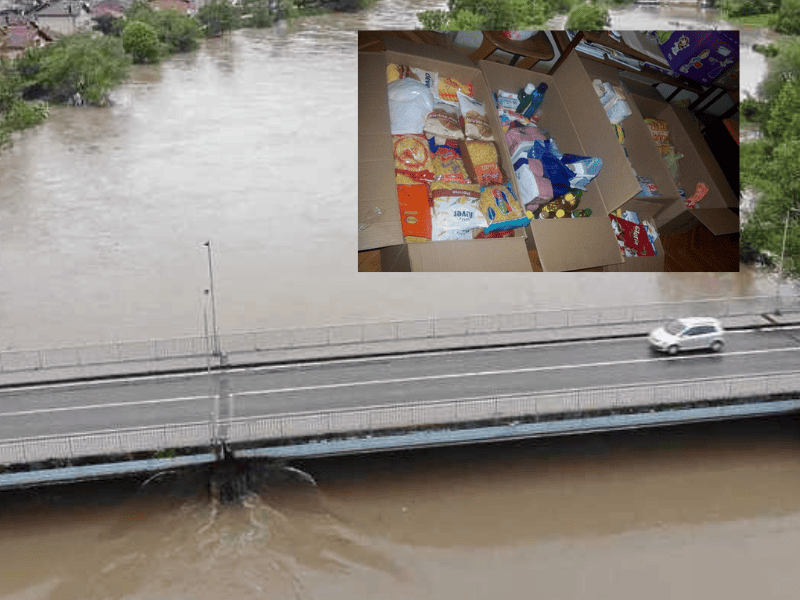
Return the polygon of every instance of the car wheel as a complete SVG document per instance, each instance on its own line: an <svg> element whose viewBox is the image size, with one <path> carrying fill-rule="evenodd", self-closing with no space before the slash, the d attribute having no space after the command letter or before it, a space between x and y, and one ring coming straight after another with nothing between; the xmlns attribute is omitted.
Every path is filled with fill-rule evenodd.
<svg viewBox="0 0 800 600"><path fill-rule="evenodd" d="M669 355L673 356L677 354L678 350L678 347L675 345L673 345L669 347L668 350Z"/></svg>
<svg viewBox="0 0 800 600"><path fill-rule="evenodd" d="M719 341L720 340L716 340L712 343L711 347L712 351L717 352L721 350L723 346L723 342Z"/></svg>

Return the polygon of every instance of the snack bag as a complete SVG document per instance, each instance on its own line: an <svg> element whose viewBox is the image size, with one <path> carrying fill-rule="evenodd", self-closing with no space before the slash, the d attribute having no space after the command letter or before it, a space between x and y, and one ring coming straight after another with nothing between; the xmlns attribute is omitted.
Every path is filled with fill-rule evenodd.
<svg viewBox="0 0 800 600"><path fill-rule="evenodd" d="M531 221L523 211L521 206L510 188L504 185L492 185L484 188L481 193L479 204L479 208L486 218L489 225L484 229L485 233L508 230L518 227L523 227Z"/></svg>
<svg viewBox="0 0 800 600"><path fill-rule="evenodd" d="M393 135L395 166L396 175L404 175L416 182L428 182L433 180L432 163L428 140L422 134L410 134L408 135Z"/></svg>
<svg viewBox="0 0 800 600"><path fill-rule="evenodd" d="M431 225L431 209L429 204L428 187L422 183L413 185L397 185L398 198L403 235L407 237L424 238L430 239L432 234Z"/></svg>
<svg viewBox="0 0 800 600"><path fill-rule="evenodd" d="M493 184L502 184L505 180L499 165L499 157L497 149L493 142L482 142L467 140L463 143L462 154L466 167L471 179L482 186Z"/></svg>
<svg viewBox="0 0 800 600"><path fill-rule="evenodd" d="M472 139L486 141L493 141L493 136L485 110L485 105L481 102L459 91L457 94L461 111L464 121L464 129L466 137Z"/></svg>
<svg viewBox="0 0 800 600"><path fill-rule="evenodd" d="M433 102L433 109L427 116L424 126L423 131L430 136L435 136L444 138L463 139L464 137L460 122L459 105L438 99Z"/></svg>

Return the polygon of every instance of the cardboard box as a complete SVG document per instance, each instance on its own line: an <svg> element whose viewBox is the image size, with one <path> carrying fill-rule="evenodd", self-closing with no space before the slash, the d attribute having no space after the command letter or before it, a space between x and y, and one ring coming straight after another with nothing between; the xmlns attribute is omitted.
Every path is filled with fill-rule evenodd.
<svg viewBox="0 0 800 600"><path fill-rule="evenodd" d="M442 77L454 77L464 83L473 82L474 97L485 104L491 118L494 104L481 72L465 55L455 51L388 37L385 42L388 51L377 53L359 53L359 189L359 222L366 221L376 207L382 211L377 222L359 231L359 250L381 248L382 270L424 271L533 271L527 252L525 229L514 229L514 237L465 241L414 243L405 244L402 233L396 186L387 96L386 65L393 63L436 71ZM503 133L494 113L493 134L499 148L504 144ZM513 173L507 153L499 155L504 173Z"/></svg>
<svg viewBox="0 0 800 600"><path fill-rule="evenodd" d="M705 85L709 85L739 60L739 31L713 30L715 31L690 31L656 32L659 38L660 46L664 55L674 72Z"/></svg>
<svg viewBox="0 0 800 600"><path fill-rule="evenodd" d="M517 91L529 83L546 83L548 88L541 106L542 116L538 124L541 129L549 132L562 152L600 158L604 161L601 172L588 186L581 200L580 208L592 208L593 215L589 218L534 220L529 226L528 245L536 247L544 271L567 271L621 263L622 258L607 214L621 206L641 190L622 148L617 140L613 129L576 54L572 52L552 76L486 61L478 63L491 90ZM505 145L501 151L509 161L508 149ZM499 127L499 120L495 112L492 117Z"/></svg>
<svg viewBox="0 0 800 600"><path fill-rule="evenodd" d="M738 199L704 140L696 120L688 110L668 104L653 87L623 76L622 81L642 116L666 121L669 129L670 142L683 157L679 162L679 180L688 198L694 193L697 183L704 182L710 190L694 209L688 209L683 199L679 198L665 207L655 215L655 226L662 235L693 227L697 222L701 223L715 235L722 235L739 231Z"/></svg>
<svg viewBox="0 0 800 600"><path fill-rule="evenodd" d="M652 140L652 135L634 101L628 97L627 102L630 107L632 114L621 123L624 130L626 147L630 164L639 176L652 178L661 196L640 198L656 203L659 210L670 205L680 198L680 194L671 174ZM615 67L584 58L580 58L580 65L586 77L590 82L596 79L624 88L620 75L621 71Z"/></svg>

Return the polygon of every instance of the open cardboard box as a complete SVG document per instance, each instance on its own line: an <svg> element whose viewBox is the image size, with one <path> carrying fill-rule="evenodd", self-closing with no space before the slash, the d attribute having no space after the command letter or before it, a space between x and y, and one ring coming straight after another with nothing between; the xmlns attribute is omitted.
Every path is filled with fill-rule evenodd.
<svg viewBox="0 0 800 600"><path fill-rule="evenodd" d="M694 209L686 208L684 200L680 197L655 214L655 225L659 233L670 233L693 227L698 221L716 236L739 231L738 198L728 183L701 134L696 120L688 110L667 103L653 87L628 77L622 77L623 84L642 116L666 121L669 129L670 142L683 157L679 162L679 179L688 198L694 193L697 183L704 182L710 190Z"/></svg>
<svg viewBox="0 0 800 600"><path fill-rule="evenodd" d="M400 271L532 271L525 242L526 236L524 228L514 229L514 237L460 241L404 243L396 188L387 94L386 65L393 63L435 71L442 77L454 77L464 83L473 82L474 97L485 104L490 118L495 105L481 73L467 57L459 52L388 37L385 41L387 51L379 53L359 53L359 130L358 134L359 156L359 223L368 224L377 207L382 212L376 221L359 231L359 250L381 248L382 270ZM501 168L506 175L513 176L509 154L502 155L503 133L495 114L492 124L494 138L500 152Z"/></svg>
<svg viewBox="0 0 800 600"><path fill-rule="evenodd" d="M588 185L580 203L580 208L591 208L593 213L590 218L535 220L531 222L528 244L535 247L545 271L567 271L622 263L623 259L607 214L620 207L641 190L609 121L577 56L573 52L552 76L486 61L478 63L491 90L517 91L529 83L538 84L544 81L548 86L541 108L539 128L550 133L561 152L602 158L603 164L600 174ZM500 150L510 162L507 145ZM495 111L493 118L500 124Z"/></svg>

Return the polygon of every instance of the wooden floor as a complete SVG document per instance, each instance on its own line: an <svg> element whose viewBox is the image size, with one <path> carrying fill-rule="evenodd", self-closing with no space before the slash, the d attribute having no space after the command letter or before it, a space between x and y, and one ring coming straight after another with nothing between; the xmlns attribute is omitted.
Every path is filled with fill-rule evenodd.
<svg viewBox="0 0 800 600"><path fill-rule="evenodd" d="M702 225L698 225L688 232L660 236L665 251L664 272L730 272L739 270L739 233L715 236ZM450 47L449 37L433 32L418 31L412 32L395 32L391 31L369 32L359 31L359 51L382 51L386 49L381 37L388 35L419 42ZM359 252L358 270L364 272L381 271L379 250ZM535 250L530 250L529 255L533 271L538 272L543 271ZM590 272L603 272L602 267L583 270Z"/></svg>

